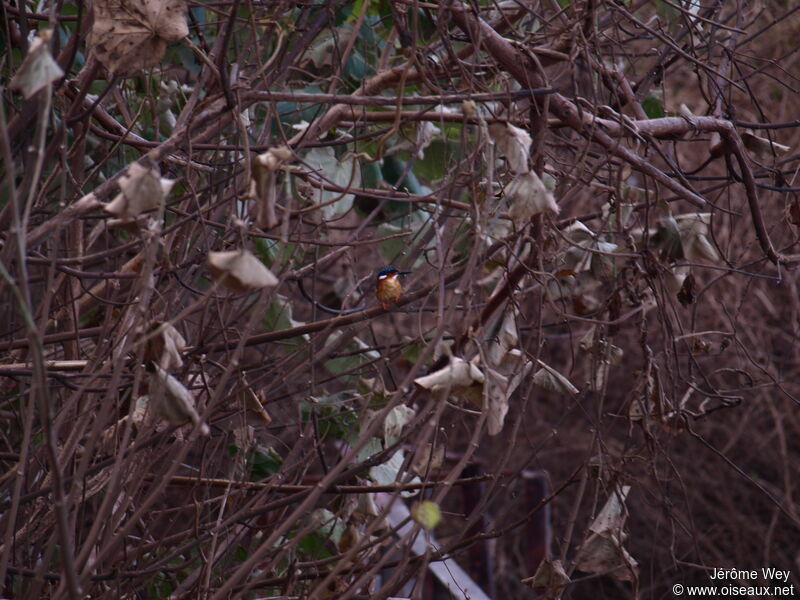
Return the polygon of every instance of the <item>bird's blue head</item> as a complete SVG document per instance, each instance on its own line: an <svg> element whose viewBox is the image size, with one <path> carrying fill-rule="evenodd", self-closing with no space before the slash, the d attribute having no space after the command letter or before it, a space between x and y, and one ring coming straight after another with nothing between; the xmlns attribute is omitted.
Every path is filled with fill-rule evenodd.
<svg viewBox="0 0 800 600"><path fill-rule="evenodd" d="M405 275L410 273L411 271L400 270L394 266L390 265L383 268L379 271L377 276L378 280L382 280L388 278L394 278L400 275Z"/></svg>

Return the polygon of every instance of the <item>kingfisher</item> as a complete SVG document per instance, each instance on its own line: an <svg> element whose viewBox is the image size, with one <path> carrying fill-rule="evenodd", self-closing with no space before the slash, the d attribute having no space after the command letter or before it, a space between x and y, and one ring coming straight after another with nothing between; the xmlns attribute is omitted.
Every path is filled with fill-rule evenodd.
<svg viewBox="0 0 800 600"><path fill-rule="evenodd" d="M400 281L400 276L410 274L412 271L402 270L390 265L385 267L378 272L377 278L375 295L381 304L384 310L387 310L387 303L392 302L397 302L401 295L402 291L402 287Z"/></svg>

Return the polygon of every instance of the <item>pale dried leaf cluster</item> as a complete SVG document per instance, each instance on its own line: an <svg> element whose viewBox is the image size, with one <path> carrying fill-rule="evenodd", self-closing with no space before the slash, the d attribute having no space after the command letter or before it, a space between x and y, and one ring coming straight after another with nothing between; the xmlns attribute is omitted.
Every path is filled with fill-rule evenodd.
<svg viewBox="0 0 800 600"><path fill-rule="evenodd" d="M162 60L169 42L179 42L189 34L185 13L186 7L184 0L96 0L92 3L94 20L87 42L100 62L111 72L117 75L130 75L144 69L158 65Z"/></svg>

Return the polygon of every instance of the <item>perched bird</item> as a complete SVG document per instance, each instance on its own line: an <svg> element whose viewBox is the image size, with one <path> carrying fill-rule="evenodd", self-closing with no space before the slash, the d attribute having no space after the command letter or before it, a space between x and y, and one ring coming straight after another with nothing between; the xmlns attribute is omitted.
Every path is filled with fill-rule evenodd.
<svg viewBox="0 0 800 600"><path fill-rule="evenodd" d="M402 287L400 281L400 276L411 273L411 271L406 271L400 270L393 266L387 266L380 270L377 276L376 289L375 295L385 311L387 308L387 303L392 302L397 302L401 295L402 291Z"/></svg>

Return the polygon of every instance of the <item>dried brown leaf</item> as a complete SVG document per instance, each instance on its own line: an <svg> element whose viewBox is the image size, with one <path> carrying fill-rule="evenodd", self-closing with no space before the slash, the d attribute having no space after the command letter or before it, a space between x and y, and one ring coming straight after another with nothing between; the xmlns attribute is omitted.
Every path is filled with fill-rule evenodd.
<svg viewBox="0 0 800 600"><path fill-rule="evenodd" d="M468 362L458 357L452 357L450 363L445 367L428 375L415 379L415 383L423 388L435 391L443 389L456 388L464 388L468 387L474 383L483 383L485 379L483 372L472 362Z"/></svg>
<svg viewBox="0 0 800 600"><path fill-rule="evenodd" d="M533 142L528 132L510 124L500 123L494 123L489 126L489 132L501 154L503 154L508 162L510 169L515 173L521 174L529 171L528 160L530 147Z"/></svg>
<svg viewBox="0 0 800 600"><path fill-rule="evenodd" d="M19 90L27 100L45 86L63 77L64 73L51 54L49 44L52 34L52 30L43 30L33 40L30 44L27 55L14 76L10 84L11 89Z"/></svg>
<svg viewBox="0 0 800 600"><path fill-rule="evenodd" d="M114 216L127 220L134 219L143 212L154 209L159 206L174 184L174 180L161 178L159 171L155 168L147 168L138 163L132 163L126 174L120 177L119 184L121 192L109 203L104 206L105 211Z"/></svg>
<svg viewBox="0 0 800 600"><path fill-rule="evenodd" d="M160 415L172 425L182 425L191 421L200 431L204 435L209 435L210 431L208 425L203 422L195 407L195 396L175 378L160 367L156 366L155 372L151 374L151 392L150 399L155 401Z"/></svg>
<svg viewBox="0 0 800 600"><path fill-rule="evenodd" d="M506 194L511 204L509 215L516 221L525 221L538 214L548 211L558 214L559 208L552 193L547 188L544 183L535 172L531 171L518 175L509 185Z"/></svg>
<svg viewBox="0 0 800 600"><path fill-rule="evenodd" d="M625 581L635 581L638 576L638 563L623 546L621 541L616 534L606 533L602 534L592 533L579 551L575 560L575 568L588 573L608 575L618 580Z"/></svg>
<svg viewBox="0 0 800 600"><path fill-rule="evenodd" d="M169 322L155 322L150 328L152 336L148 338L145 350L145 362L153 362L163 369L167 370L180 368L183 364L181 354L185 348L186 341L177 329Z"/></svg>
<svg viewBox="0 0 800 600"><path fill-rule="evenodd" d="M210 252L207 258L207 262L214 278L222 285L235 292L240 292L269 287L274 287L278 285L278 280L275 276L260 260L247 250L232 250L234 251Z"/></svg>
<svg viewBox="0 0 800 600"><path fill-rule="evenodd" d="M93 4L94 21L87 43L102 64L110 71L118 75L130 75L142 69L158 65L164 57L167 43L180 41L189 34L185 16L186 7L184 0L95 0Z"/></svg>
<svg viewBox="0 0 800 600"><path fill-rule="evenodd" d="M266 425L268 425L272 422L272 418L263 406L264 398L263 393L256 394L249 386L244 390L243 403L245 408L257 414Z"/></svg>
<svg viewBox="0 0 800 600"><path fill-rule="evenodd" d="M279 223L275 210L277 198L277 183L276 172L281 168L285 161L289 160L293 155L291 150L285 146L281 146L270 149L254 158L250 195L255 201L255 223L264 230L274 228Z"/></svg>
<svg viewBox="0 0 800 600"><path fill-rule="evenodd" d="M541 368L533 375L533 382L543 388L559 393L570 395L576 395L580 392L566 377L545 363L538 359L537 361Z"/></svg>
<svg viewBox="0 0 800 600"><path fill-rule="evenodd" d="M503 430L504 421L509 409L509 401L511 396L533 367L532 362L526 362L514 376L506 376L491 368L486 368L486 380L485 384L488 395L488 404L489 412L487 420L487 428L489 435L495 436Z"/></svg>
<svg viewBox="0 0 800 600"><path fill-rule="evenodd" d="M791 147L775 142L769 138L757 136L751 132L746 131L741 134L742 142L747 149L760 160L764 160L775 157L776 155L783 154L791 150Z"/></svg>
<svg viewBox="0 0 800 600"><path fill-rule="evenodd" d="M546 558L540 563L535 574L521 582L535 589L540 589L544 591L545 598L559 598L563 590L571 581L559 559L554 560Z"/></svg>
<svg viewBox="0 0 800 600"><path fill-rule="evenodd" d="M445 454L445 446L441 444L434 445L429 442L421 446L417 446L410 468L413 472L422 477L430 470L435 470L440 468L444 462Z"/></svg>
<svg viewBox="0 0 800 600"><path fill-rule="evenodd" d="M635 581L638 576L638 563L623 546L625 536L623 528L627 513L624 503L630 490L630 486L617 486L613 490L606 503L589 528L590 534L586 541L579 550L575 560L575 567L582 571L597 574L607 574L618 580L627 581Z"/></svg>

